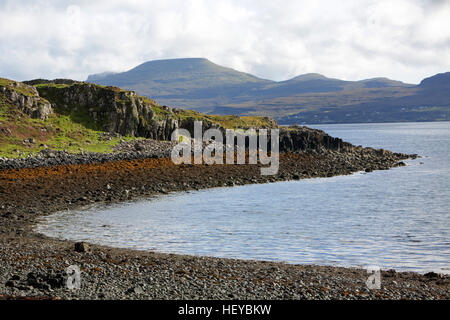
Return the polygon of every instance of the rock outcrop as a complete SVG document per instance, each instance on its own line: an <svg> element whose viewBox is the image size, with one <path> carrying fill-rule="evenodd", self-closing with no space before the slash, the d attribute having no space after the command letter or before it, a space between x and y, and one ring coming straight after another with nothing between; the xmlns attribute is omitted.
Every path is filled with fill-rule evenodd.
<svg viewBox="0 0 450 320"><path fill-rule="evenodd" d="M212 128L219 128L223 133L223 141L225 141L225 129L219 122L211 121L212 117L179 109L159 105L152 100L138 95L133 91L129 91L110 86L106 87L84 82L80 82L67 79L49 80L38 79L22 83L11 81L9 86L0 86L0 90L24 112L34 117L45 119L52 112L69 116L73 121L82 123L86 127L115 134L148 138L158 140L170 140L172 132L177 128L187 129L193 137L194 129L194 122L201 119L203 131ZM292 153L332 151L345 151L352 150L356 147L338 138L332 137L320 130L299 126L279 127L280 133L279 151ZM265 123L272 127L278 127L274 120L265 119Z"/></svg>
<svg viewBox="0 0 450 320"><path fill-rule="evenodd" d="M44 120L48 118L53 111L51 104L45 99L39 96L39 94L35 87L19 82L4 79L0 79L0 95L3 95L3 100L11 104L16 106L19 110L33 118Z"/></svg>
<svg viewBox="0 0 450 320"><path fill-rule="evenodd" d="M80 82L68 83L68 79L37 86L40 95L51 101L55 112L71 116L74 121L83 122L87 127L112 133L117 133L124 135L149 138L160 140L170 140L172 132L178 127L193 128L194 118L185 116L182 110L173 109L166 106L160 106L150 99L138 95L133 91L128 91L115 87L104 87L88 83ZM220 126L210 121L203 121L204 129Z"/></svg>
<svg viewBox="0 0 450 320"><path fill-rule="evenodd" d="M286 128L280 128L280 136L279 140L281 152L290 152L295 153L313 151L319 152L324 150L343 151L347 151L355 148L352 144L345 142L341 139L330 136L321 130L313 129L303 126L294 126Z"/></svg>
<svg viewBox="0 0 450 320"><path fill-rule="evenodd" d="M126 91L113 87L103 87L86 83L63 84L57 83L50 84L38 86L39 93L44 97L51 101L53 107L57 113L71 116L74 121L82 122L89 127L113 133L120 133L121 135L144 136L146 128L155 115L151 102L144 102L142 97L138 97L133 91Z"/></svg>

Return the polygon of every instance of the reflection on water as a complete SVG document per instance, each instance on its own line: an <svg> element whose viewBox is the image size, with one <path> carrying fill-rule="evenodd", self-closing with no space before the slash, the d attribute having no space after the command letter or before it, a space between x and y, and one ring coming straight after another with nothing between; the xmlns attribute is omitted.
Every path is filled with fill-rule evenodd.
<svg viewBox="0 0 450 320"><path fill-rule="evenodd" d="M449 211L450 191L450 123L370 124L330 125L317 127L354 144L385 148L400 152L420 154L423 158L407 162L408 166L385 171L377 171L369 174L359 173L348 176L213 189L184 193L170 194L147 201L93 209L81 212L64 212L43 218L37 229L46 235L75 240L83 240L106 245L164 252L248 259L273 260L295 263L325 264L347 266L377 266L402 270L450 272L450 215Z"/></svg>

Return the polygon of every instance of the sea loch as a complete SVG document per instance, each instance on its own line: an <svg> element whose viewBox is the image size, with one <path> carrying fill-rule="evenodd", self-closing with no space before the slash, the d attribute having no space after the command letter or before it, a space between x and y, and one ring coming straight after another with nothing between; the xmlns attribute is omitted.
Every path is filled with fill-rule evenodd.
<svg viewBox="0 0 450 320"><path fill-rule="evenodd" d="M195 192L169 194L149 201L124 204L85 211L60 213L44 218L37 229L44 234L67 239L82 240L113 246L165 252L233 258L283 261L292 263L366 267L374 265L386 269L449 273L450 249L450 213L448 209L450 198L450 124L446 122L427 123L357 124L318 126L332 135L353 143L407 153L418 153L422 158L407 161L407 166L388 170L337 177L203 190Z"/></svg>

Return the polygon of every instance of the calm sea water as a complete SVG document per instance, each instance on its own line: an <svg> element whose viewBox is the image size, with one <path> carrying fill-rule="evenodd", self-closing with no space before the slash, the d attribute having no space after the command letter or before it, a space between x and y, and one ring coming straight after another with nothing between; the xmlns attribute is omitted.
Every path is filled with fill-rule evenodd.
<svg viewBox="0 0 450 320"><path fill-rule="evenodd" d="M193 192L169 194L145 201L79 211L64 212L45 217L37 227L38 231L50 236L74 240L82 240L112 246L164 252L234 258L283 261L288 263L391 268L399 270L450 272L450 122L435 123L357 124L313 126L357 145L369 146L407 153L418 153L423 158L407 161L408 166L385 171L358 173L348 176L212 189Z"/></svg>

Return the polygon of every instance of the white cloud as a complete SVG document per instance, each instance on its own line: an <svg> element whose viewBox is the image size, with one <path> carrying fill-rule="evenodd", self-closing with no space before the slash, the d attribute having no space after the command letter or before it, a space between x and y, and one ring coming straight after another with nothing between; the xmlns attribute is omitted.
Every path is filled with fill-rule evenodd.
<svg viewBox="0 0 450 320"><path fill-rule="evenodd" d="M116 0L86 1L26 1L0 0L0 76L21 80L39 77L52 78L63 77L85 80L88 74L106 71L123 71L152 59L184 57L206 57L216 63L252 73L263 78L282 80L307 72L318 72L331 77L353 80L381 76L416 83L426 76L450 70L450 1L417 0L413 1L359 0L340 2L332 0L310 1L210 1L206 0L120 1Z"/></svg>

